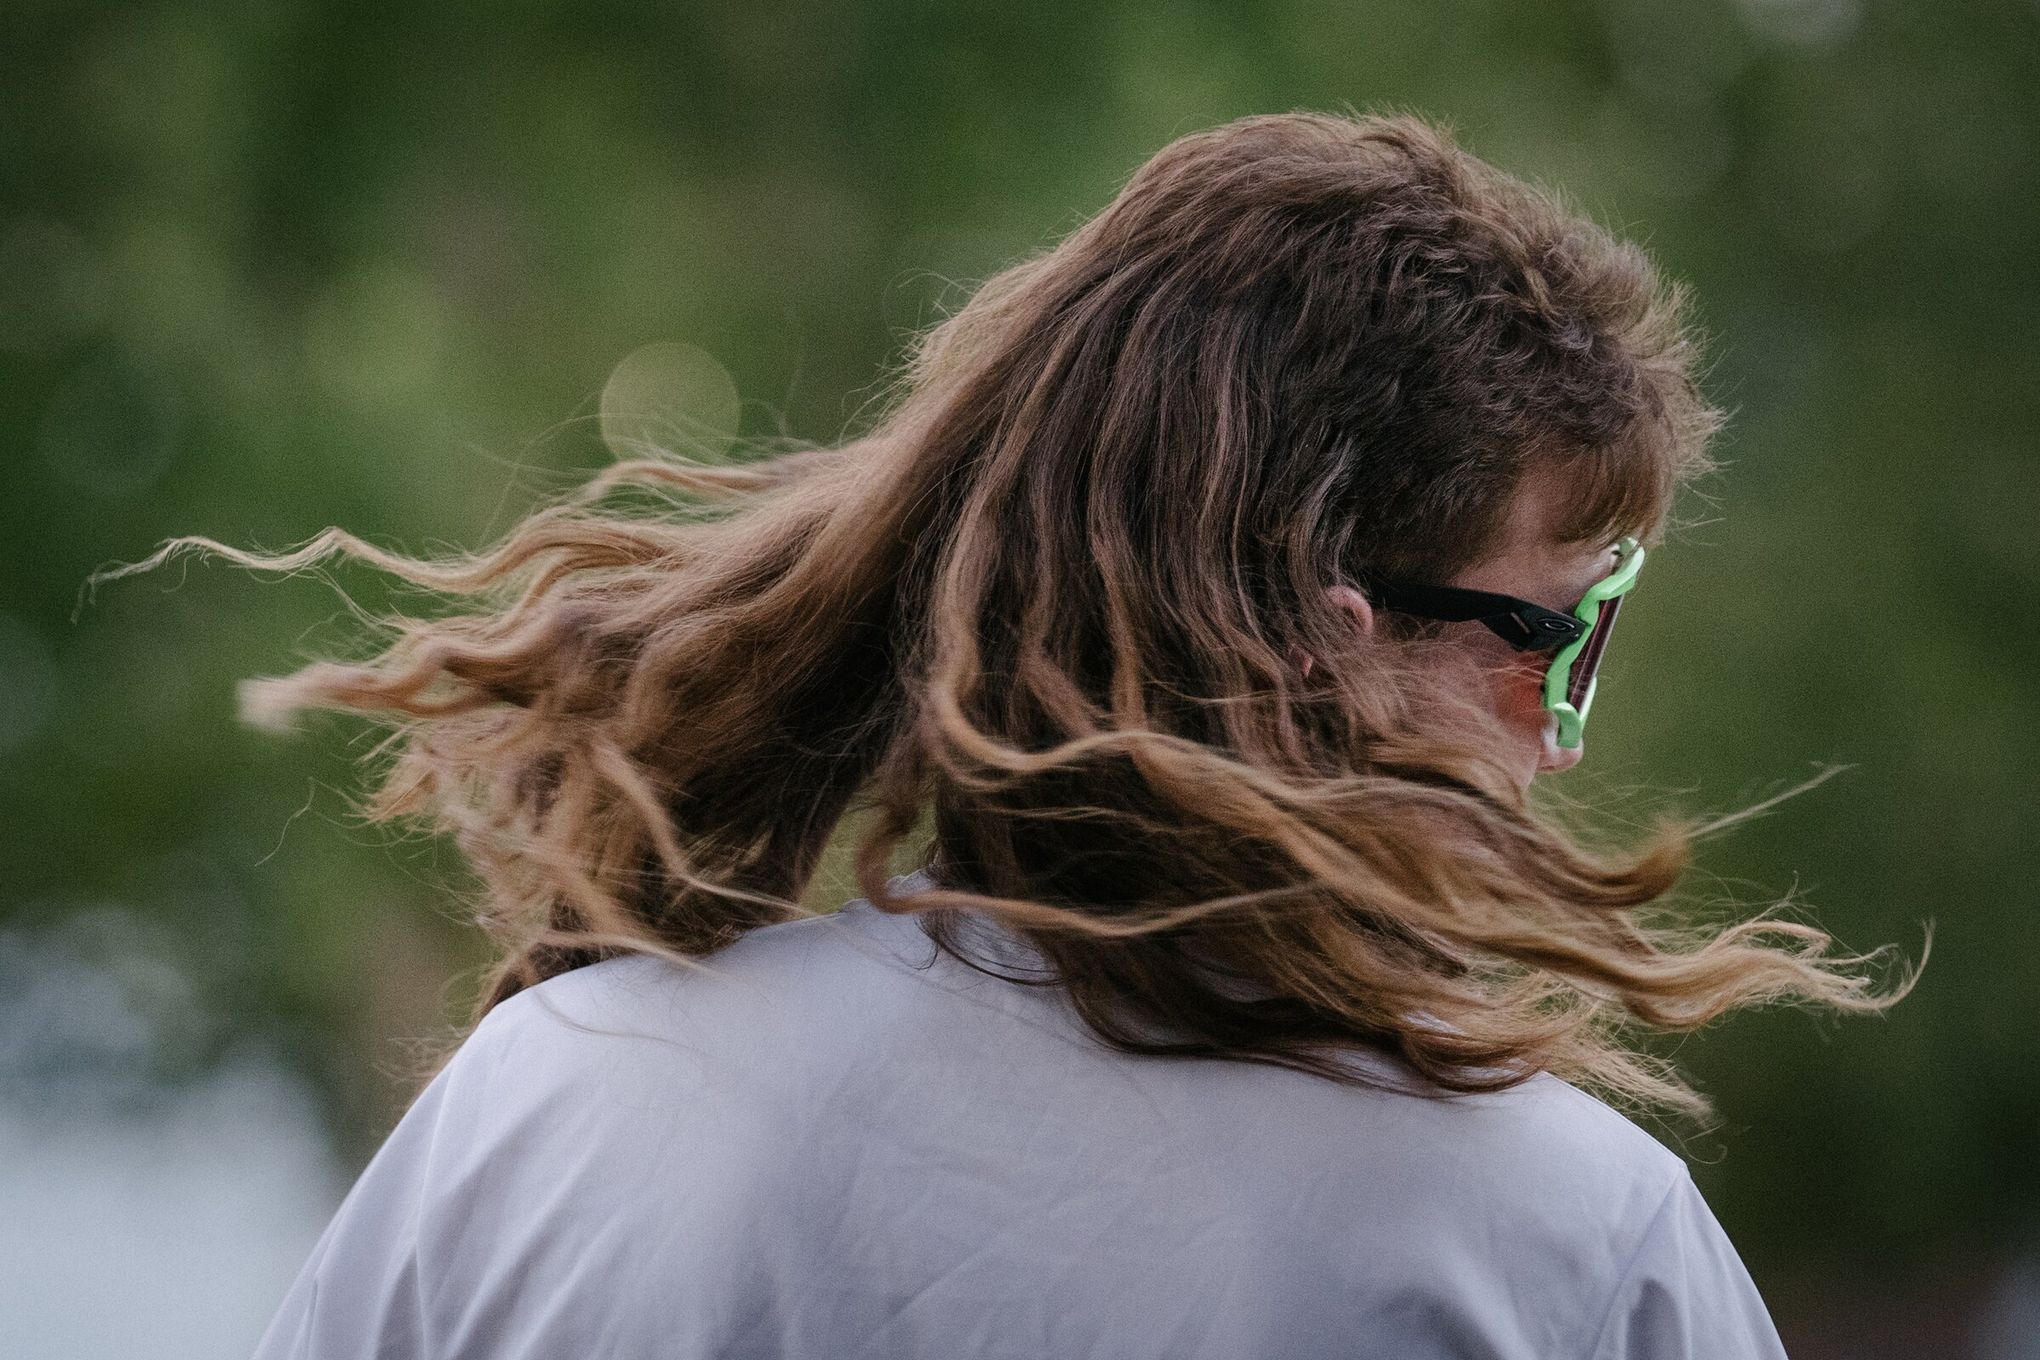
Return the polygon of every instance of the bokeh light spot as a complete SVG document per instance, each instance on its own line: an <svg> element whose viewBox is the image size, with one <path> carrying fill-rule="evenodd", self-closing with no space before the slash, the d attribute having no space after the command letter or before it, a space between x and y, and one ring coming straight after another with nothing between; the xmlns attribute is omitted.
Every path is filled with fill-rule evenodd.
<svg viewBox="0 0 2040 1360"><path fill-rule="evenodd" d="M736 435L741 405L733 378L715 358L694 345L663 341L636 349L618 364L606 382L600 400L600 427L605 444L620 457L644 457L668 450L699 459L722 454Z"/></svg>

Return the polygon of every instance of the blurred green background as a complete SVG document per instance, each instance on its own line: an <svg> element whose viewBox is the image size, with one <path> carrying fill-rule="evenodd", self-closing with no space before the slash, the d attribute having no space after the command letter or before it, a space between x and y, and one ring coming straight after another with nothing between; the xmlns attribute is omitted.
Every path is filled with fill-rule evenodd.
<svg viewBox="0 0 2040 1360"><path fill-rule="evenodd" d="M1722 1109L1722 1127L1681 1144L1799 1355L2040 1355L2040 837L2034 834L2040 527L2040 4L1797 0L959 4L316 3L99 5L13 0L0 71L0 801L0 1187L68 1175L68 1200L0 1219L7 1302L87 1314L49 1354L135 1354L119 1310L188 1311L191 1355L249 1344L335 1201L400 1110L415 1049L462 1015L482 955L454 900L465 884L450 846L363 829L347 810L369 725L326 717L289 743L235 725L233 682L356 645L336 583L370 607L393 599L366 567L282 579L189 561L79 597L86 574L187 532L274 551L335 524L411 552L481 546L535 500L602 467L601 393L616 371L655 388L683 344L712 354L742 398L741 433L829 440L860 413L907 336L985 276L1102 208L1131 170L1174 136L1252 111L1396 107L1448 120L1473 152L1556 185L1691 284L1710 342L1707 390L1734 414L1710 480L1624 615L1587 764L1560 791L1617 812L1733 810L1837 763L1848 771L1706 849L1695 889L1760 904L1791 890L1850 946L1936 943L1919 991L1883 1019L1835 1021L1782 1010L1738 1018L1676 1049ZM219 1274L173 1291L201 1242L249 1275L231 1307Z"/></svg>

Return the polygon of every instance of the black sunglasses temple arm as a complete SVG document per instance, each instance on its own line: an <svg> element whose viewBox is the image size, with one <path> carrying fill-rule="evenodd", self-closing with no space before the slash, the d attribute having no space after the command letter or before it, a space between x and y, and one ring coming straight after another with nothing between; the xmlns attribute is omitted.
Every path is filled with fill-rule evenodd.
<svg viewBox="0 0 2040 1360"><path fill-rule="evenodd" d="M1362 587L1368 597L1383 608L1425 619L1449 622L1480 622L1517 650L1544 650L1569 644L1586 632L1586 625L1577 618L1511 596L1462 588L1402 583L1372 583Z"/></svg>

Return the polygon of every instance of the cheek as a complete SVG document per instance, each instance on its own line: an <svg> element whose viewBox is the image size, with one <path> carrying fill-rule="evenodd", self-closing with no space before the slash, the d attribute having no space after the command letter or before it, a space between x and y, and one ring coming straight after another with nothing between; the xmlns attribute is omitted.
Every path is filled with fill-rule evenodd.
<svg viewBox="0 0 2040 1360"><path fill-rule="evenodd" d="M1517 654L1494 672L1494 683L1498 709L1510 721L1526 726L1541 725L1545 715L1542 688L1548 658L1541 654Z"/></svg>

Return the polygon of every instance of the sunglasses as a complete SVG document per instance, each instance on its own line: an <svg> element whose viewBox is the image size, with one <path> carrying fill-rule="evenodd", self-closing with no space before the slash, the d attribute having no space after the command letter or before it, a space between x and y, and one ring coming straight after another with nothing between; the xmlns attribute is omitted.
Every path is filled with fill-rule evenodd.
<svg viewBox="0 0 2040 1360"><path fill-rule="evenodd" d="M1559 747L1578 747L1596 689L1597 674L1622 601L1635 583L1646 553L1636 539L1630 536L1617 544L1617 562L1610 574L1590 587L1571 612L1559 612L1509 595L1452 587L1395 582L1370 581L1366 593L1383 608L1436 621L1481 623L1518 651L1554 651L1543 684L1543 706L1557 717Z"/></svg>

